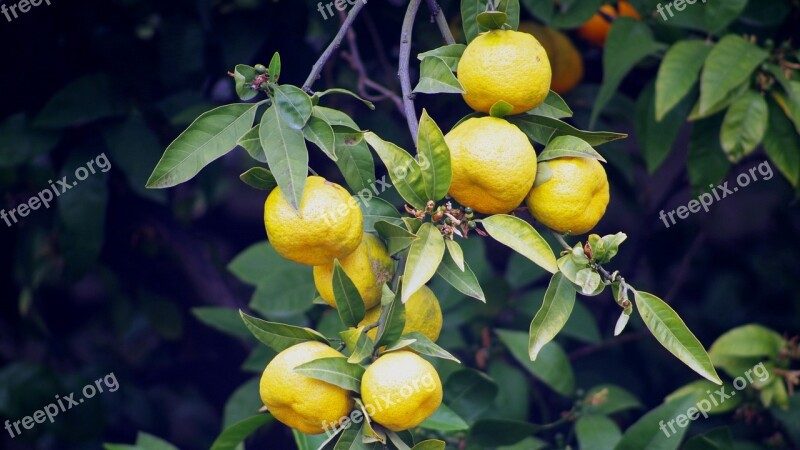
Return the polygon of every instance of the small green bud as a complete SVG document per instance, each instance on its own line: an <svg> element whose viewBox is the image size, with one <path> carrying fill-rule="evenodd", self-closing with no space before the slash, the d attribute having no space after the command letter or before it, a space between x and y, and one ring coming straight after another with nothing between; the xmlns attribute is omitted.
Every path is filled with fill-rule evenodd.
<svg viewBox="0 0 800 450"><path fill-rule="evenodd" d="M470 215L474 213L473 209L469 207L465 207L464 212L466 213L464 214Z"/></svg>
<svg viewBox="0 0 800 450"><path fill-rule="evenodd" d="M268 88L268 83L264 82L259 86L260 89L265 90Z"/></svg>
<svg viewBox="0 0 800 450"><path fill-rule="evenodd" d="M258 64L253 68L255 69L257 73L262 74L266 73L267 69L263 64Z"/></svg>
<svg viewBox="0 0 800 450"><path fill-rule="evenodd" d="M473 221L469 221L468 224L469 228L472 229L476 229L477 227L477 223Z"/></svg>

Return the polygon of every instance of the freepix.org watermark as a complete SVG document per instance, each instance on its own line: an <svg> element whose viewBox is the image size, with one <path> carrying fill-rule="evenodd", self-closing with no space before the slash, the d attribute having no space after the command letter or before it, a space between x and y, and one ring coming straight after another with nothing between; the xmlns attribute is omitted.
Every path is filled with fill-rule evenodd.
<svg viewBox="0 0 800 450"><path fill-rule="evenodd" d="M392 394L390 391L378 398L377 405L369 404L365 404L363 409L370 417L376 412L378 412L390 409L397 401L401 401L419 392L432 392L436 389L437 385L432 375L429 373L410 382L410 383L402 387L398 393ZM357 408L347 416L343 416L337 421L330 423L323 420L322 426L329 438L342 430L350 427L353 423L358 424L364 420L364 413Z"/></svg>
<svg viewBox="0 0 800 450"><path fill-rule="evenodd" d="M668 3L664 6L660 3L657 4L657 10L661 15L664 21L668 20L666 13L669 13L669 18L671 18L675 15L672 10L673 6L678 12L684 11L687 5L691 5L696 4L698 0L675 0L674 2ZM704 5L707 0L700 0Z"/></svg>
<svg viewBox="0 0 800 450"><path fill-rule="evenodd" d="M116 392L119 388L119 384L113 372L83 387L82 391L83 397L78 399L74 399L75 393L64 396L55 395L55 402L47 405L41 409L33 412L32 414L17 421L5 420L5 429L13 439L22 434L23 430L32 430L37 424L41 424L48 420L52 424L56 416L60 413L65 412L83 403L86 399L90 399L105 392L104 387L110 392Z"/></svg>
<svg viewBox="0 0 800 450"><path fill-rule="evenodd" d="M51 0L20 0L19 2L10 4L10 6L5 4L0 5L0 11L5 17L8 22L12 22L12 20L16 19L22 14L28 13L32 7L36 7L42 5L43 3L50 7L51 3Z"/></svg>
<svg viewBox="0 0 800 450"><path fill-rule="evenodd" d="M334 8L339 11L343 12L347 9L348 5L353 6L359 1L365 4L369 1L367 0L334 0L325 2L321 1L318 3L317 8L324 20L334 16Z"/></svg>
<svg viewBox="0 0 800 450"><path fill-rule="evenodd" d="M728 187L730 182L726 181L720 186L709 185L712 189L712 193L703 193L696 199L691 200L687 205L682 205L675 209L667 212L664 210L659 211L659 217L664 224L666 228L676 224L676 214L679 221L685 219L691 214L697 213L702 209L707 213L710 207L715 201L719 201L738 192L740 187L744 188L752 182L759 181L756 171L761 176L761 180L770 180L773 176L773 171L770 165L766 160L756 166L749 169L749 171L740 173L736 178L737 187Z"/></svg>
<svg viewBox="0 0 800 450"><path fill-rule="evenodd" d="M76 180L70 183L66 175L54 183L53 180L48 180L49 188L40 191L37 195L33 196L26 202L20 204L8 211L4 209L0 210L0 218L10 227L21 219L27 217L31 211L37 210L43 206L45 209L49 209L51 201L73 187L77 186L79 181L83 181L91 174L96 174L95 164L100 171L104 173L110 171L111 165L105 154L106 153L102 153L82 166L78 167L74 173Z"/></svg>
<svg viewBox="0 0 800 450"><path fill-rule="evenodd" d="M733 382L734 391L726 391L724 385L715 391L707 390L706 397L701 399L692 407L688 408L685 414L679 414L674 418L666 422L662 420L658 423L661 430L668 438L677 433L675 426L682 428L687 427L690 422L698 419L701 415L707 419L712 406L719 406L734 396L748 385L754 383L753 374L757 377L759 384L762 384L769 379L770 375L769 371L762 362L752 368L745 371L743 375L735 378Z"/></svg>

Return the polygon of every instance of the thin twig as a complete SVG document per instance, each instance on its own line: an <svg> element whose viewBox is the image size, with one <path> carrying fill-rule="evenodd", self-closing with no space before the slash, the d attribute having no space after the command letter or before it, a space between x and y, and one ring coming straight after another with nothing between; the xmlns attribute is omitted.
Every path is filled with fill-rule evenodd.
<svg viewBox="0 0 800 450"><path fill-rule="evenodd" d="M371 79L361 59L355 32L352 28L347 32L347 36L349 49L348 53L343 53L342 57L348 61L352 69L358 73L359 77L358 82L359 94L368 100L375 101L379 101L387 98L393 101L398 110L403 114L403 103L399 96L394 92ZM366 86L378 92L381 96L374 96L366 91Z"/></svg>
<svg viewBox="0 0 800 450"><path fill-rule="evenodd" d="M440 6L436 0L427 0L427 3L433 17L446 43L449 45L456 43L450 29L446 18Z"/></svg>
<svg viewBox="0 0 800 450"><path fill-rule="evenodd" d="M413 26L420 4L421 0L410 0L404 19L401 31L401 38L399 54L399 70L398 75L400 79L404 111L410 132L412 137L412 141L417 141L418 123L412 93L409 70L409 64Z"/></svg>
<svg viewBox="0 0 800 450"><path fill-rule="evenodd" d="M340 45L345 36L347 31L352 25L356 17L366 4L366 2L358 1L351 9L339 30L333 40L325 50L314 65L308 77L301 88L310 94L313 83L318 79L321 72L328 60Z"/></svg>

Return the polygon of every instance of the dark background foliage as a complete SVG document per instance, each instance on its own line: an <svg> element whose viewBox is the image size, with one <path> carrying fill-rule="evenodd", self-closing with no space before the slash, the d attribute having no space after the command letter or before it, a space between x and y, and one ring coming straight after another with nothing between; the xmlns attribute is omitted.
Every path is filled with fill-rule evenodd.
<svg viewBox="0 0 800 450"><path fill-rule="evenodd" d="M201 323L191 309L202 306L245 308L252 291L229 274L225 266L243 249L264 238L261 195L236 179L249 165L244 151L238 149L208 168L192 182L167 191L144 191L144 182L166 146L196 115L214 105L237 101L228 72L238 63L268 63L273 51L281 52L283 63L282 81L299 85L338 26L338 18L323 21L313 1L263 0L81 0L53 0L9 23L0 17L1 78L0 139L0 207L8 210L43 189L56 174L105 152L113 164L110 172L91 176L47 210L36 211L12 228L0 221L0 418L15 420L112 371L120 382L120 391L103 395L13 440L1 432L2 448L80 449L100 447L102 442L132 442L140 429L164 438L184 449L207 448L221 429L225 402L236 388L259 373L268 355L248 357L253 342L233 339ZM612 184L612 202L596 233L624 231L629 235L615 264L640 289L658 293L672 304L706 347L727 329L754 321L791 336L800 333L800 295L797 287L800 220L795 191L776 171L772 179L759 181L667 230L657 214L687 203L692 195L686 167L689 126L682 131L665 165L652 175L647 173L635 138L602 147ZM572 357L579 388L610 382L627 387L650 409L678 387L697 377L648 337L642 338L640 321L618 343L608 344L619 309L606 295L582 300L594 317L606 344L590 344L568 337L559 338ZM444 344L470 366L482 368L482 352L489 351L512 366L514 361L481 337L483 328L526 328L531 316L513 313L515 307L534 312L547 281L533 277L525 290L510 286L505 271L535 270L493 242L485 243L493 281L485 287L489 304L455 307L445 314ZM362 58L372 77L397 90L396 68L402 1L373 0L355 25ZM655 75L656 65L644 65L628 76L596 128L632 133L633 100ZM350 112L362 127L409 148L404 121L390 101L379 102L375 113L343 96L334 105ZM585 83L565 98L576 112L575 123L585 128L601 76L601 51L575 39L586 59ZM417 98L445 130L469 111L456 95ZM570 405L531 380L537 400L526 415L534 423L554 419ZM345 61L334 58L315 87L353 87L355 74ZM423 12L416 25L413 54L441 45L439 33ZM285 427L273 426L256 437L270 448L289 448L292 437ZM51 110L42 109L66 85L94 74L75 97ZM746 425L741 432L757 441L766 440L783 425L769 421ZM342 181L339 173L316 152L310 164L332 180ZM733 168L729 179L765 159L758 151ZM728 418L697 422L695 432L738 419ZM33 129L37 119L59 123L58 130ZM458 4L442 2L449 18L458 18ZM9 130L8 121L19 114L23 127Z"/></svg>

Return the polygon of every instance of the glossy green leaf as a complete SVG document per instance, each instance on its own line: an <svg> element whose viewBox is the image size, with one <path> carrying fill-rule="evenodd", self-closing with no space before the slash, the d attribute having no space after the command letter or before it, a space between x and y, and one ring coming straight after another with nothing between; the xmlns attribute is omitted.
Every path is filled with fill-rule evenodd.
<svg viewBox="0 0 800 450"><path fill-rule="evenodd" d="M417 93L434 94L441 93L465 93L464 89L456 77L451 71L447 63L441 58L437 56L428 56L422 62L420 66L420 78L418 83L412 92Z"/></svg>
<svg viewBox="0 0 800 450"><path fill-rule="evenodd" d="M211 446L209 450L234 450L248 437L264 425L272 420L272 416L267 414L259 414L239 422L228 428L220 434Z"/></svg>
<svg viewBox="0 0 800 450"><path fill-rule="evenodd" d="M274 107L280 115L283 122L293 129L299 130L303 128L312 114L312 104L311 100L307 94L299 88L289 85L282 85L273 87L274 93Z"/></svg>
<svg viewBox="0 0 800 450"><path fill-rule="evenodd" d="M422 224L417 234L417 239L412 242L409 250L403 275L402 303L406 303L408 299L430 280L436 272L445 254L445 244L440 231L429 222Z"/></svg>
<svg viewBox="0 0 800 450"><path fill-rule="evenodd" d="M235 89L238 96L242 101L247 101L253 99L258 95L259 91L252 88L252 83L258 74L252 66L240 64L235 67L234 71Z"/></svg>
<svg viewBox="0 0 800 450"><path fill-rule="evenodd" d="M729 34L722 38L713 48L706 59L701 78L701 91L699 107L699 112L702 114L710 110L718 102L748 79L756 68L768 57L768 53L754 44L735 34Z"/></svg>
<svg viewBox="0 0 800 450"><path fill-rule="evenodd" d="M334 132L332 127L322 119L315 117L310 117L307 123L302 129L305 139L313 143L331 159L337 161L336 150L336 145Z"/></svg>
<svg viewBox="0 0 800 450"><path fill-rule="evenodd" d="M663 404L649 412L625 431L621 440L614 448L614 450L639 450L644 449L677 450L689 427L674 426L679 415L685 416L686 411L694 405L694 399L690 396L685 396ZM660 427L660 423L664 423L666 434ZM671 420L674 427L668 426Z"/></svg>
<svg viewBox="0 0 800 450"><path fill-rule="evenodd" d="M411 449L414 450L445 450L446 446L445 441L433 439L429 439L418 443Z"/></svg>
<svg viewBox="0 0 800 450"><path fill-rule="evenodd" d="M782 336L773 330L757 324L748 324L730 330L719 337L712 345L709 350L709 354L714 365L722 368L733 377L741 375L742 368L746 369L751 367L761 360L769 359L773 361L777 359L781 349L785 347L786 343Z"/></svg>
<svg viewBox="0 0 800 450"><path fill-rule="evenodd" d="M252 158L259 162L266 163L267 161L266 156L262 147L259 135L260 125L256 125L241 137L237 142L237 144L245 149Z"/></svg>
<svg viewBox="0 0 800 450"><path fill-rule="evenodd" d="M281 59L279 53L275 52L272 57L269 64L268 69L268 73L270 77L270 81L273 83L278 83L281 73Z"/></svg>
<svg viewBox="0 0 800 450"><path fill-rule="evenodd" d="M308 152L302 131L298 128L293 128L284 122L277 108L273 106L264 113L261 120L259 131L259 135L262 147L265 151L269 167L279 186L281 193L294 209L298 209L303 193L308 171Z"/></svg>
<svg viewBox="0 0 800 450"><path fill-rule="evenodd" d="M478 24L479 28L489 30L501 30L508 19L508 15L502 11L485 11L476 15L476 21Z"/></svg>
<svg viewBox="0 0 800 450"><path fill-rule="evenodd" d="M418 332L410 332L402 337L413 340L414 341L407 346L417 353L421 355L454 361L456 363L460 364L460 361L454 356L441 347L436 344L424 335Z"/></svg>
<svg viewBox="0 0 800 450"><path fill-rule="evenodd" d="M516 331L497 329L496 333L505 346L509 349L512 355L528 372L558 393L564 396L571 396L575 389L575 377L567 355L559 345L553 341L547 344L539 351L536 361L531 361L528 350L529 344L529 333Z"/></svg>
<svg viewBox="0 0 800 450"><path fill-rule="evenodd" d="M239 178L245 183L254 188L264 191L269 192L277 186L277 182L272 174L267 169L260 167L253 167L241 174Z"/></svg>
<svg viewBox="0 0 800 450"><path fill-rule="evenodd" d="M329 343L325 337L312 329L271 322L268 322L248 315L240 311L242 319L249 330L258 340L277 352L282 351L294 345L308 341L319 341L327 344Z"/></svg>
<svg viewBox="0 0 800 450"><path fill-rule="evenodd" d="M530 224L516 217L508 215L494 215L481 221L488 234L501 243L521 254L549 272L554 273L558 270L555 256L550 246Z"/></svg>
<svg viewBox="0 0 800 450"><path fill-rule="evenodd" d="M778 105L774 101L769 101L769 124L763 140L765 151L770 160L790 183L796 188L800 180L800 141L790 120L783 113Z"/></svg>
<svg viewBox="0 0 800 450"><path fill-rule="evenodd" d="M573 112L566 102L555 92L551 90L543 103L532 110L528 111L527 114L548 117L554 119L559 119L572 117Z"/></svg>
<svg viewBox="0 0 800 450"><path fill-rule="evenodd" d="M399 299L402 292L398 292L398 295L393 295L392 299L386 306L382 307L380 318L381 325L379 326L376 337L376 347L383 345L394 345L395 341L401 337L405 324L405 304ZM384 292L387 296L392 293L388 286L384 286Z"/></svg>
<svg viewBox="0 0 800 450"><path fill-rule="evenodd" d="M466 47L464 44L450 44L452 45L447 45L425 52L418 54L418 60L423 61L426 57L433 56L439 57L447 64L451 71L455 72L457 69L458 63Z"/></svg>
<svg viewBox="0 0 800 450"><path fill-rule="evenodd" d="M510 114L513 110L513 106L509 103L502 100L498 100L490 109L489 114L491 117L502 118Z"/></svg>
<svg viewBox="0 0 800 450"><path fill-rule="evenodd" d="M162 188L171 187L193 178L202 168L235 148L239 139L252 127L258 105L246 104L232 104L216 108L201 115L168 146L147 182L147 188Z"/></svg>
<svg viewBox="0 0 800 450"><path fill-rule="evenodd" d="M643 320L652 333L661 344L675 356L696 372L705 378L717 384L723 384L716 372L709 356L699 341L672 308L661 299L651 294L644 292L634 291L635 303Z"/></svg>
<svg viewBox="0 0 800 450"><path fill-rule="evenodd" d="M459 270L464 271L465 269L465 264L463 251L460 245L454 240L450 239L446 239L445 241L449 255L452 258Z"/></svg>
<svg viewBox="0 0 800 450"><path fill-rule="evenodd" d="M582 408L585 414L596 414L611 415L616 413L633 409L640 409L644 407L639 400L632 394L623 388L612 384L603 384L592 388L587 391L586 398L594 400L590 402L585 402Z"/></svg>
<svg viewBox="0 0 800 450"><path fill-rule="evenodd" d="M751 90L733 101L724 118L721 130L720 139L723 149L731 161L735 163L754 151L761 142L767 129L768 121L768 110L767 103L763 96L756 92Z"/></svg>
<svg viewBox="0 0 800 450"><path fill-rule="evenodd" d="M386 239L389 254L393 255L409 247L414 240L417 239L416 235L410 232L404 227L384 221L379 221L375 223L375 229L382 238Z"/></svg>
<svg viewBox="0 0 800 450"><path fill-rule="evenodd" d="M383 188L379 181L376 181L375 172L375 166L372 154L366 143L362 141L355 145L349 146L342 144L341 134L336 134L336 149L337 159L336 163L350 188L354 192L358 195L365 196L367 192L372 191L379 187Z"/></svg>
<svg viewBox="0 0 800 450"><path fill-rule="evenodd" d="M348 362L354 364L359 364L370 357L375 348L375 342L362 330L357 332L358 336L351 352ZM357 331L355 330L347 330L350 331Z"/></svg>
<svg viewBox="0 0 800 450"><path fill-rule="evenodd" d="M579 418L575 424L575 432L578 442L579 447L583 450L600 450L613 449L622 437L622 433L614 421L603 415L586 415Z"/></svg>
<svg viewBox="0 0 800 450"><path fill-rule="evenodd" d="M528 346L530 360L535 361L542 348L553 339L564 326L569 318L575 303L576 291L571 282L558 271L553 276L544 297L543 305L534 317L530 325L530 338Z"/></svg>
<svg viewBox="0 0 800 450"><path fill-rule="evenodd" d="M489 30L480 25L477 19L479 15L487 11L487 0L465 0L461 2L461 15L464 32L467 42L471 41L481 33ZM519 0L500 0L496 2L496 10L506 14L506 18L504 22L508 24L511 29L516 30L519 24L519 12L520 14Z"/></svg>
<svg viewBox="0 0 800 450"><path fill-rule="evenodd" d="M477 278L467 263L463 261L464 267L463 271L455 261L449 251L435 272L460 292L468 296L486 303L486 298L484 293Z"/></svg>
<svg viewBox="0 0 800 450"><path fill-rule="evenodd" d="M593 261L595 261L599 264L604 264L612 260L616 255L618 253L619 247L627 238L627 234L620 232L614 235L608 235L601 237L596 234L589 235L588 242L593 254Z"/></svg>
<svg viewBox="0 0 800 450"><path fill-rule="evenodd" d="M701 414L706 415L713 415L726 413L735 410L738 405L742 402L742 396L728 398L721 402L718 401L719 395L717 392L720 388L715 384L707 380L703 379L694 381L683 386L674 391L665 397L665 401L670 401L674 399L688 395L692 395L697 406L702 408ZM722 388L724 393L730 393L735 392L730 383L725 383ZM702 405L699 404L702 400Z"/></svg>
<svg viewBox="0 0 800 450"><path fill-rule="evenodd" d="M609 33L604 47L603 64L603 82L594 104L590 121L590 128L594 125L599 114L611 99L626 75L640 62L645 58L665 48L665 45L655 41L653 34L649 26L643 22L629 17L619 17L613 21L613 25Z"/></svg>
<svg viewBox="0 0 800 450"><path fill-rule="evenodd" d="M532 140L543 145L547 145L551 139L560 136L574 136L582 139L592 146L598 146L613 141L626 138L626 134L613 133L609 132L592 132L579 130L572 126L560 120L547 117L524 114L514 116L507 118L510 122L516 125Z"/></svg>
<svg viewBox="0 0 800 450"><path fill-rule="evenodd" d="M464 431L469 429L469 425L457 414L446 405L443 402L436 411L419 425L419 428L442 431Z"/></svg>
<svg viewBox="0 0 800 450"><path fill-rule="evenodd" d="M450 187L452 174L450 159L450 151L444 139L444 135L438 126L428 114L424 108L420 121L417 140L418 157L424 183L427 198L436 201L445 197Z"/></svg>
<svg viewBox="0 0 800 450"><path fill-rule="evenodd" d="M741 15L748 3L748 0L734 0L716 1L712 0L704 4L705 12L704 16L707 29L712 33L717 34L723 30Z"/></svg>
<svg viewBox="0 0 800 450"><path fill-rule="evenodd" d="M337 312L345 326L352 327L356 327L361 320L363 320L365 313L365 304L355 285L346 273L337 259L334 262L334 267L332 277L332 283Z"/></svg>
<svg viewBox="0 0 800 450"><path fill-rule="evenodd" d="M387 167L392 182L400 195L410 204L418 209L424 209L427 203L425 188L425 183L420 166L416 160L404 150L392 143L383 140L372 132L366 132L364 138L375 151Z"/></svg>
<svg viewBox="0 0 800 450"><path fill-rule="evenodd" d="M360 101L370 109L373 110L375 109L375 105L371 102L363 98L351 91L346 89L338 88L332 88L324 91L321 91L314 94L316 97L321 98L327 95L335 94L339 94L348 95Z"/></svg>
<svg viewBox="0 0 800 450"><path fill-rule="evenodd" d="M294 371L303 375L329 383L354 392L360 392L361 379L365 370L362 366L350 363L343 357L319 358L294 367Z"/></svg>
<svg viewBox="0 0 800 450"><path fill-rule="evenodd" d="M666 114L681 102L689 93L694 85L699 81L700 73L706 58L712 47L704 41L698 40L684 40L676 43L668 50L659 68L655 89L655 119L658 123L663 120Z"/></svg>
<svg viewBox="0 0 800 450"><path fill-rule="evenodd" d="M548 143L543 151L538 155L537 162L546 161L562 157L578 157L594 159L604 162L607 161L584 140L580 138L572 136L559 136L554 138Z"/></svg>
<svg viewBox="0 0 800 450"><path fill-rule="evenodd" d="M396 208L389 202L380 198L371 196L371 194L367 197L360 195L355 198L362 210L363 222L363 227L365 232L370 232L377 231L376 224L382 221L400 227L404 226L400 216Z"/></svg>

